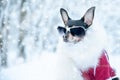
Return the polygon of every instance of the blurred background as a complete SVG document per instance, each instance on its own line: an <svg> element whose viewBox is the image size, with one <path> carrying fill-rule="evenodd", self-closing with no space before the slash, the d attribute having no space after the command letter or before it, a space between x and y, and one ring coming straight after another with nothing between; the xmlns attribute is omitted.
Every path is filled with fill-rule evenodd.
<svg viewBox="0 0 120 80"><path fill-rule="evenodd" d="M83 15L87 9L93 6L96 6L96 9L95 16L105 28L107 32L112 43L110 45L111 54L118 55L120 55L120 0L71 0L0 0L0 66L3 67L7 67L12 66L29 61L39 55L43 52L46 51L51 52L55 52L56 50L56 46L58 42L58 34L56 29L58 25L63 25L63 24L59 11L61 7L65 8L69 13L70 16L74 19L80 19Z"/></svg>

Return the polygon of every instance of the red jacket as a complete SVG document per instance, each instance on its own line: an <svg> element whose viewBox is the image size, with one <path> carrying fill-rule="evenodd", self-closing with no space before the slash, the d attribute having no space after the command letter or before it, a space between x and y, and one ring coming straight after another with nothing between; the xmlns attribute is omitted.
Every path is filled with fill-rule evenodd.
<svg viewBox="0 0 120 80"><path fill-rule="evenodd" d="M93 68L89 68L89 69L85 71L81 71L82 73L82 77L83 75L84 80L106 80L114 76L115 76L115 72L111 67L109 63L107 54L105 50L102 52L101 58L100 56L99 61L99 62L97 66Z"/></svg>

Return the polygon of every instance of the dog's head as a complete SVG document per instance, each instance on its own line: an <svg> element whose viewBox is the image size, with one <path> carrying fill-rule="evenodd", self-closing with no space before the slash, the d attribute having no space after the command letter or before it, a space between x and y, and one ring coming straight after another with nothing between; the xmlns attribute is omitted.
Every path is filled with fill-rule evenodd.
<svg viewBox="0 0 120 80"><path fill-rule="evenodd" d="M88 28L89 28L93 21L94 15L95 7L92 7L88 9L84 15L80 20L72 20L69 16L66 10L62 8L60 9L60 13L62 17L62 19L65 25L64 27L58 26L58 29L57 27L59 34L60 32L63 36L64 43L65 42L69 42L76 43L82 40L84 37Z"/></svg>

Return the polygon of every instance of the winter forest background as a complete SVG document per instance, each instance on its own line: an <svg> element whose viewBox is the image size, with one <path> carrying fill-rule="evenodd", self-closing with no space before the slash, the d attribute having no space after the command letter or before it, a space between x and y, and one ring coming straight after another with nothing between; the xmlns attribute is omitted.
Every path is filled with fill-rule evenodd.
<svg viewBox="0 0 120 80"><path fill-rule="evenodd" d="M5 67L11 67L22 63L26 63L30 61L35 58L39 55L44 52L55 52L56 50L56 46L58 42L58 34L56 29L58 25L63 25L63 23L60 15L59 10L62 7L68 10L69 11L69 15L75 19L79 19L84 14L86 10L92 6L96 6L96 11L95 15L103 26L104 26L109 36L111 42L109 45L111 54L117 57L120 53L120 0L0 0L0 71ZM120 59L115 58L113 59L117 59L116 61L120 60Z"/></svg>

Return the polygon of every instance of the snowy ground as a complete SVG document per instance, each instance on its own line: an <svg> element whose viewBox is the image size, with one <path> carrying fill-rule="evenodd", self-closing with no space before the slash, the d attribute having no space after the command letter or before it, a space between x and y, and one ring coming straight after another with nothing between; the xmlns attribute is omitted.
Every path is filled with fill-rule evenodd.
<svg viewBox="0 0 120 80"><path fill-rule="evenodd" d="M4 69L0 72L0 80L81 80L80 77L80 75L75 66L71 63L70 62L72 61L67 60L66 57L62 56L63 55L49 54L51 53L47 54L45 52L42 56L41 54L41 58L40 56L38 60L38 58L34 60L29 63L27 63L15 66L10 68Z"/></svg>
<svg viewBox="0 0 120 80"><path fill-rule="evenodd" d="M54 55L46 56L47 58L43 57L41 60L39 57L34 57L34 56L39 55L44 51L55 52L56 48L58 37L56 30L57 26L59 25L63 25L59 11L60 7L64 8L69 11L69 15L75 19L79 19L83 15L86 10L92 6L96 6L96 8L95 17L98 18L105 28L107 32L110 36L110 40L112 40L113 44L110 44L111 48L110 47L111 52L110 59L111 65L115 68L117 72L119 77L120 77L120 47L120 0L73 0L75 1L69 0L58 0L60 1L54 0L0 0L0 41L2 37L4 39L3 43L0 43L0 45L3 44L3 52L6 52L7 56L8 64L7 62L8 68L4 69L0 67L0 80L40 80L43 78L46 80L56 80L56 78L54 77L56 73L54 71L58 70L51 66L56 66L56 65L52 63L58 63L53 59L56 59ZM67 67L69 66L65 67L68 68L67 73L64 74L74 75L74 74L69 74L69 69L74 68L74 66L70 68ZM24 58L24 59L20 57L22 53ZM25 2L21 5L22 1L26 1ZM76 76L80 75L75 75L75 77L74 78L78 78ZM0 54L0 61L1 59L1 52ZM41 76L39 75L45 75L43 76L39 77ZM48 76L46 78L46 75L50 75ZM66 80L71 80L67 78ZM68 61L69 62L64 62L66 63L70 62ZM23 50L21 49L24 48ZM47 53L42 53L45 54ZM24 60L25 59L26 63ZM77 74L78 72L75 73Z"/></svg>
<svg viewBox="0 0 120 80"><path fill-rule="evenodd" d="M34 60L28 63L23 64L15 66L10 68L10 67L6 69L3 69L0 73L0 80L81 80L79 74L79 73L75 67L76 66L69 66L72 64L68 63L71 61L66 61L66 60L63 56L59 57L61 56L56 56L56 54L46 54L46 53L41 57L37 58ZM120 67L119 63L120 59L118 55L110 55L110 61L112 65L116 70L117 72L117 74L120 78ZM62 62L63 63L59 64L56 63L60 61L58 60L62 60ZM68 66L65 65L67 64Z"/></svg>

